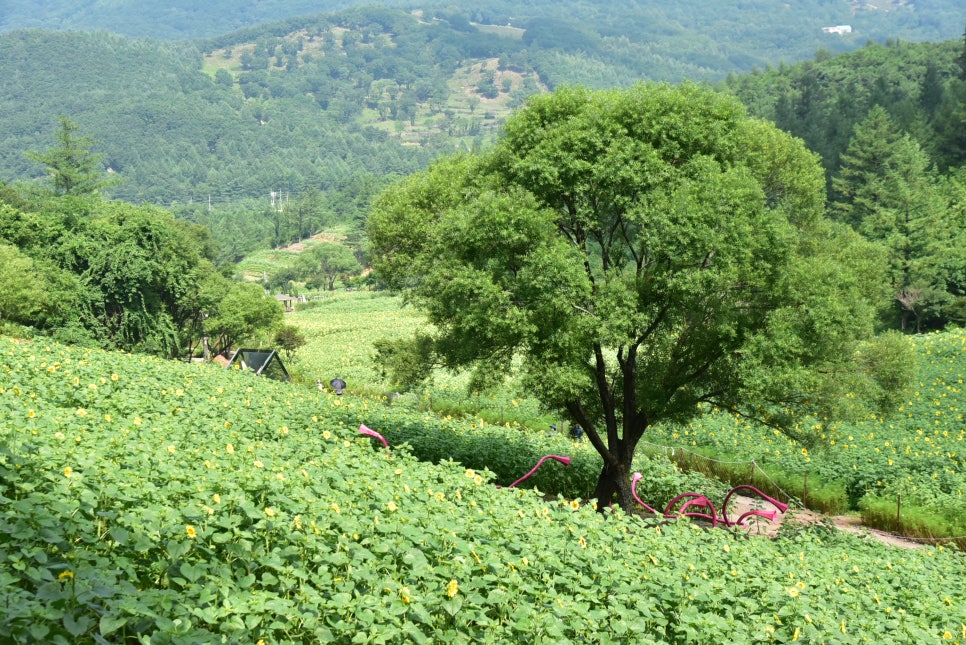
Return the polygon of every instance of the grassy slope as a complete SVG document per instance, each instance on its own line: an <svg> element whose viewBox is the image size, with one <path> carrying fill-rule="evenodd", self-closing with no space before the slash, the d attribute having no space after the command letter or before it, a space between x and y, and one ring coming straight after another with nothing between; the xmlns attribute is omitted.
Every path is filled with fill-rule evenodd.
<svg viewBox="0 0 966 645"><path fill-rule="evenodd" d="M656 527L628 517L603 518L587 506L489 486L487 475L448 462L435 466L415 461L400 447L387 454L355 434L357 421L373 413L363 401L211 367L0 338L0 495L0 637L7 642L91 642L98 633L107 643L152 633L152 643L196 641L349 642L362 636L386 642L485 640L489 642L750 642L754 641L927 642L966 637L966 570L962 556L946 551L902 552L847 536L806 531L773 542L700 529L686 522Z"/></svg>

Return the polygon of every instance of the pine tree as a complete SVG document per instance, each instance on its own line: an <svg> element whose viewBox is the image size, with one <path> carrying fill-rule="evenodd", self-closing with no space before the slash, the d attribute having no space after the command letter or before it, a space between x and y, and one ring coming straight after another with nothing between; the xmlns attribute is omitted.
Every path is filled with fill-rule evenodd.
<svg viewBox="0 0 966 645"><path fill-rule="evenodd" d="M833 216L851 225L866 238L882 245L886 252L895 310L901 328L920 330L924 324L935 317L950 296L947 289L949 275L931 260L953 241L945 235L944 221L946 209L930 159L916 140L898 130L884 109L876 105L865 120L858 124L845 154L840 174L832 180L837 199L831 205Z"/></svg>
<svg viewBox="0 0 966 645"><path fill-rule="evenodd" d="M855 126L853 136L846 151L842 154L839 175L832 179L833 201L831 207L832 218L849 224L858 230L866 218L877 211L883 203L889 200L888 188L884 180L888 172L888 166L901 136L885 109L876 104L866 118Z"/></svg>
<svg viewBox="0 0 966 645"><path fill-rule="evenodd" d="M96 192L101 188L114 184L115 180L105 180L96 167L102 156L89 151L94 142L87 136L76 136L79 126L66 117L59 117L60 127L55 134L57 145L44 152L28 151L25 155L30 159L44 164L48 175L56 193L62 195L90 194Z"/></svg>

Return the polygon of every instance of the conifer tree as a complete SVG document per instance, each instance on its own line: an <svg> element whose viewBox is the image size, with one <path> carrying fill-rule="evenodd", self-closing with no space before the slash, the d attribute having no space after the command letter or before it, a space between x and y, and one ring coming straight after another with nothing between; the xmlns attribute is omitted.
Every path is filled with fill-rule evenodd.
<svg viewBox="0 0 966 645"><path fill-rule="evenodd" d="M44 152L29 151L24 154L30 159L44 164L48 175L56 193L62 195L75 195L95 193L101 188L116 183L112 180L105 180L96 167L102 155L92 153L90 149L94 143L90 137L77 135L79 126L66 117L59 117L60 126L55 135L57 145Z"/></svg>

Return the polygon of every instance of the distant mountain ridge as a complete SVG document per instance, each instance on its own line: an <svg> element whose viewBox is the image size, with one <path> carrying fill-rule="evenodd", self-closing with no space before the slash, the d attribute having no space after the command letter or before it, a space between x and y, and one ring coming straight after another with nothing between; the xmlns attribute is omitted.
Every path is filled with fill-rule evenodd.
<svg viewBox="0 0 966 645"><path fill-rule="evenodd" d="M959 0L882 0L872 3L859 0L798 0L792 4L765 0L721 0L711 3L688 0L669 2L662 0L615 0L606 4L585 0L529 0L525 2L502 0L482 0L471 7L456 9L454 4L405 0L273 0L169 0L157 3L132 0L8 0L0 5L0 33L25 28L60 30L104 30L127 36L172 39L206 38L248 27L308 15L337 12L348 8L369 5L461 13L471 21L504 24L510 21L526 21L536 17L555 18L596 29L611 16L610 25L600 34L634 36L631 28L645 36L655 35L646 25L652 22L659 30L704 32L717 26L726 39L744 35L769 40L768 32L781 35L788 45L815 39L822 27L849 24L860 38L881 41L891 36L909 40L941 40L951 38L960 30L966 10ZM784 30L789 26L810 25L789 39ZM647 17L645 22L627 19L634 16Z"/></svg>
<svg viewBox="0 0 966 645"><path fill-rule="evenodd" d="M111 197L168 206L199 221L219 220L226 211L260 212L275 204L273 193L286 201L315 190L324 197L322 209L330 220L360 219L372 195L393 178L420 169L440 154L487 145L505 116L530 94L567 84L601 87L624 86L643 80L716 82L732 75L812 58L819 49L824 59L859 47L881 34L895 41L934 33L960 37L966 18L966 6L945 0L882 4L890 10L859 9L849 0L806 0L788 5L766 0L664 3L617 0L604 6L587 0L561 2L531 0L524 5L491 0L472 9L367 7L275 20L196 40L134 39L105 31L16 30L0 35L0 181L41 180L42 170L22 153L49 147L58 115L68 117L93 138L106 166L124 181L111 189ZM109 3L7 1L0 10L3 29L22 25L29 8L38 9L33 21L78 27L94 21ZM151 13L166 11L196 25L213 7L237 24L252 21L268 8L299 10L299 2L195 5L176 0L161 8L144 6L140 20L157 20L154 36L180 24ZM116 25L133 13L133 1L109 2ZM828 34L822 28L849 23L850 33Z"/></svg>
<svg viewBox="0 0 966 645"><path fill-rule="evenodd" d="M110 2L102 0L6 0L0 7L0 33L23 28L37 28L53 30L104 30L131 37L151 37L163 39L192 39L208 37L263 23L276 21L302 15L334 12L362 4L357 0L208 0L204 3L193 0L167 0L163 2L145 2L141 0L117 0ZM378 4L394 6L403 4L402 0L384 0Z"/></svg>

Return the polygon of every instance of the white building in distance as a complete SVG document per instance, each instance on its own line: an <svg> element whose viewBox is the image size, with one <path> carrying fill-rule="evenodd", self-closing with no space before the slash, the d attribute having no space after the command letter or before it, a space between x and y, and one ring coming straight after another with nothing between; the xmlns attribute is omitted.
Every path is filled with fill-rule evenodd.
<svg viewBox="0 0 966 645"><path fill-rule="evenodd" d="M850 33L852 32L852 27L849 25L839 25L837 26L827 27L823 27L822 30L825 33L839 34L840 35Z"/></svg>

